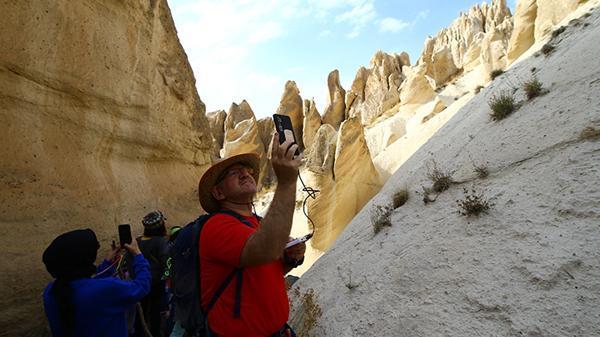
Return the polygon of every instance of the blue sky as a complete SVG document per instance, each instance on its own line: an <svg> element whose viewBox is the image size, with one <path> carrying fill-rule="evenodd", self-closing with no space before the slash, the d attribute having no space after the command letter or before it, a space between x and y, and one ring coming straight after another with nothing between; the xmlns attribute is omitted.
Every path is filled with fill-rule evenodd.
<svg viewBox="0 0 600 337"><path fill-rule="evenodd" d="M345 90L349 88L359 67L368 65L373 54L379 49L389 53L407 51L413 65L419 56L426 37L435 35L442 28L446 27L463 11L482 1L462 0L236 0L169 0L179 37L194 71L199 94L208 112L220 109L228 110L232 102L240 103L244 98L249 102L258 118L269 116L276 111L287 80L295 80L303 98L314 98L321 114L327 103L327 74L334 69L340 70L341 83ZM516 0L508 0L508 4L513 13Z"/></svg>

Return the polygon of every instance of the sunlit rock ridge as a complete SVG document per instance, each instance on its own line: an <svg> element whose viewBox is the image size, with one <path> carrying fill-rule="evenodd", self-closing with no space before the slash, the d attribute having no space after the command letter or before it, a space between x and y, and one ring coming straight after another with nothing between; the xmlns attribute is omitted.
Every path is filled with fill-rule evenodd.
<svg viewBox="0 0 600 337"><path fill-rule="evenodd" d="M526 1L517 3L516 21L512 25L505 16L500 27L487 29L480 41L495 41L496 46L488 49L493 58L468 71L460 66L460 54L448 52L442 59L460 68L446 73L434 67L434 74L449 74L450 82L440 83L430 76L432 67L424 69L420 60L409 73L425 77L435 93L430 102L410 108L404 106L401 97L397 113L384 113L372 124L365 127L367 141L370 130L379 129L380 136L405 126L405 133L391 143L385 139L369 143L380 148L373 161L385 181L381 190L363 207L332 244L329 250L304 273L291 291L292 307L291 322L307 336L599 336L597 323L600 318L600 203L600 95L600 1ZM490 102L503 94L513 98L518 108L501 121L491 118ZM431 178L433 167L450 176L449 188L438 193ZM524 85L536 79L542 84L541 96L528 98ZM487 203L490 209L478 215L464 204L481 207ZM402 191L408 192L408 201L394 205L394 201ZM488 69L505 71L489 83ZM519 41L528 44L527 49L516 46ZM485 37L491 30L499 39ZM531 2L536 7L535 14L520 11L531 11ZM502 9L496 2L487 9ZM539 35L534 27L546 27ZM559 15L553 8L562 8Z"/></svg>
<svg viewBox="0 0 600 337"><path fill-rule="evenodd" d="M58 234L76 228L93 228L102 244L98 257L103 258L111 240L116 240L118 223L131 223L135 235L142 233L141 217L153 209L165 210L169 224L185 224L200 213L196 189L199 176L218 153L205 116L205 108L196 91L194 77L185 53L179 42L166 1L65 1L3 1L0 6L3 27L0 36L0 120L4 130L0 134L0 222L4 231L0 241L2 256L0 279L0 336L40 336L46 325L40 293L50 278L41 261L42 251Z"/></svg>

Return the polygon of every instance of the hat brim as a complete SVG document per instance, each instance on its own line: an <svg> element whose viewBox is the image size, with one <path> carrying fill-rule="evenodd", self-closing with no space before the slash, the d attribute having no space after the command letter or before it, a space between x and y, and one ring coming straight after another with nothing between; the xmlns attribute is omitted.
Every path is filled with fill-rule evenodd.
<svg viewBox="0 0 600 337"><path fill-rule="evenodd" d="M260 173L260 158L258 154L254 153L246 153L237 155L224 159L218 161L211 166L202 176L199 182L198 190L199 200L202 207L206 212L211 213L217 212L220 208L218 201L213 197L211 191L213 186L215 186L220 175L229 167L235 164L243 164L252 168L254 172L253 177L256 183L258 184Z"/></svg>

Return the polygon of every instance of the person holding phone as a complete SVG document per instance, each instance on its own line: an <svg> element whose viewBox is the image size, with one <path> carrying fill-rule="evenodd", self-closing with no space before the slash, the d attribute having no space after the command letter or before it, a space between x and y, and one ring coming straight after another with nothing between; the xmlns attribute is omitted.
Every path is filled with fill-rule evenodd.
<svg viewBox="0 0 600 337"><path fill-rule="evenodd" d="M259 177L260 157L253 153L242 154L221 160L212 165L202 176L199 183L199 200L205 211L214 214L204 225L200 235L199 253L200 257L201 303L206 312L212 299L208 313L208 324L213 334L220 337L259 336L296 336L287 323L289 308L284 275L302 259L305 251L305 244L301 243L285 249L290 233L295 205L296 183L302 155L295 156L298 145L289 140L279 144L279 136L276 132L272 140L271 163L278 181L273 200L264 218L260 218L253 213L252 201L257 192L257 182ZM226 284L226 288L218 298L213 297L219 287ZM222 281L239 271L236 278L227 284Z"/></svg>
<svg viewBox="0 0 600 337"><path fill-rule="evenodd" d="M125 244L124 248L133 255L133 268L135 275L134 280L124 281L112 276L115 270L116 262L114 258L119 249L113 245L109 251L107 258L96 268L94 264L100 246L95 234L91 229L69 231L54 239L44 252L42 258L47 270L55 279L45 289L43 295L44 306L53 337L84 336L128 337L126 312L150 291L150 276L149 265L134 240L131 244Z"/></svg>
<svg viewBox="0 0 600 337"><path fill-rule="evenodd" d="M142 224L144 228L144 235L137 238L136 239L142 253L149 260L151 275L151 288L149 293L141 300L141 304L145 321L152 336L161 336L162 326L161 312L166 311L167 305L165 298L166 294L165 287L164 273L167 267L168 251L168 241L166 227L166 216L159 210L155 210L145 215L142 220ZM145 337L144 329L139 318L136 325L136 337Z"/></svg>

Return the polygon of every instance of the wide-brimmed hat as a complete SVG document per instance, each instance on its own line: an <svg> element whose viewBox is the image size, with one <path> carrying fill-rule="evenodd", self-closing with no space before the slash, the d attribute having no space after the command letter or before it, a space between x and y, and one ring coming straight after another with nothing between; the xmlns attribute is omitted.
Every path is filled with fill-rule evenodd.
<svg viewBox="0 0 600 337"><path fill-rule="evenodd" d="M211 192L212 187L217 184L217 180L227 168L238 163L252 168L254 172L253 177L256 183L258 183L260 172L260 158L258 154L254 153L245 153L218 160L204 173L199 182L198 191L200 204L205 211L210 213L217 212L220 208L219 202L214 198Z"/></svg>

